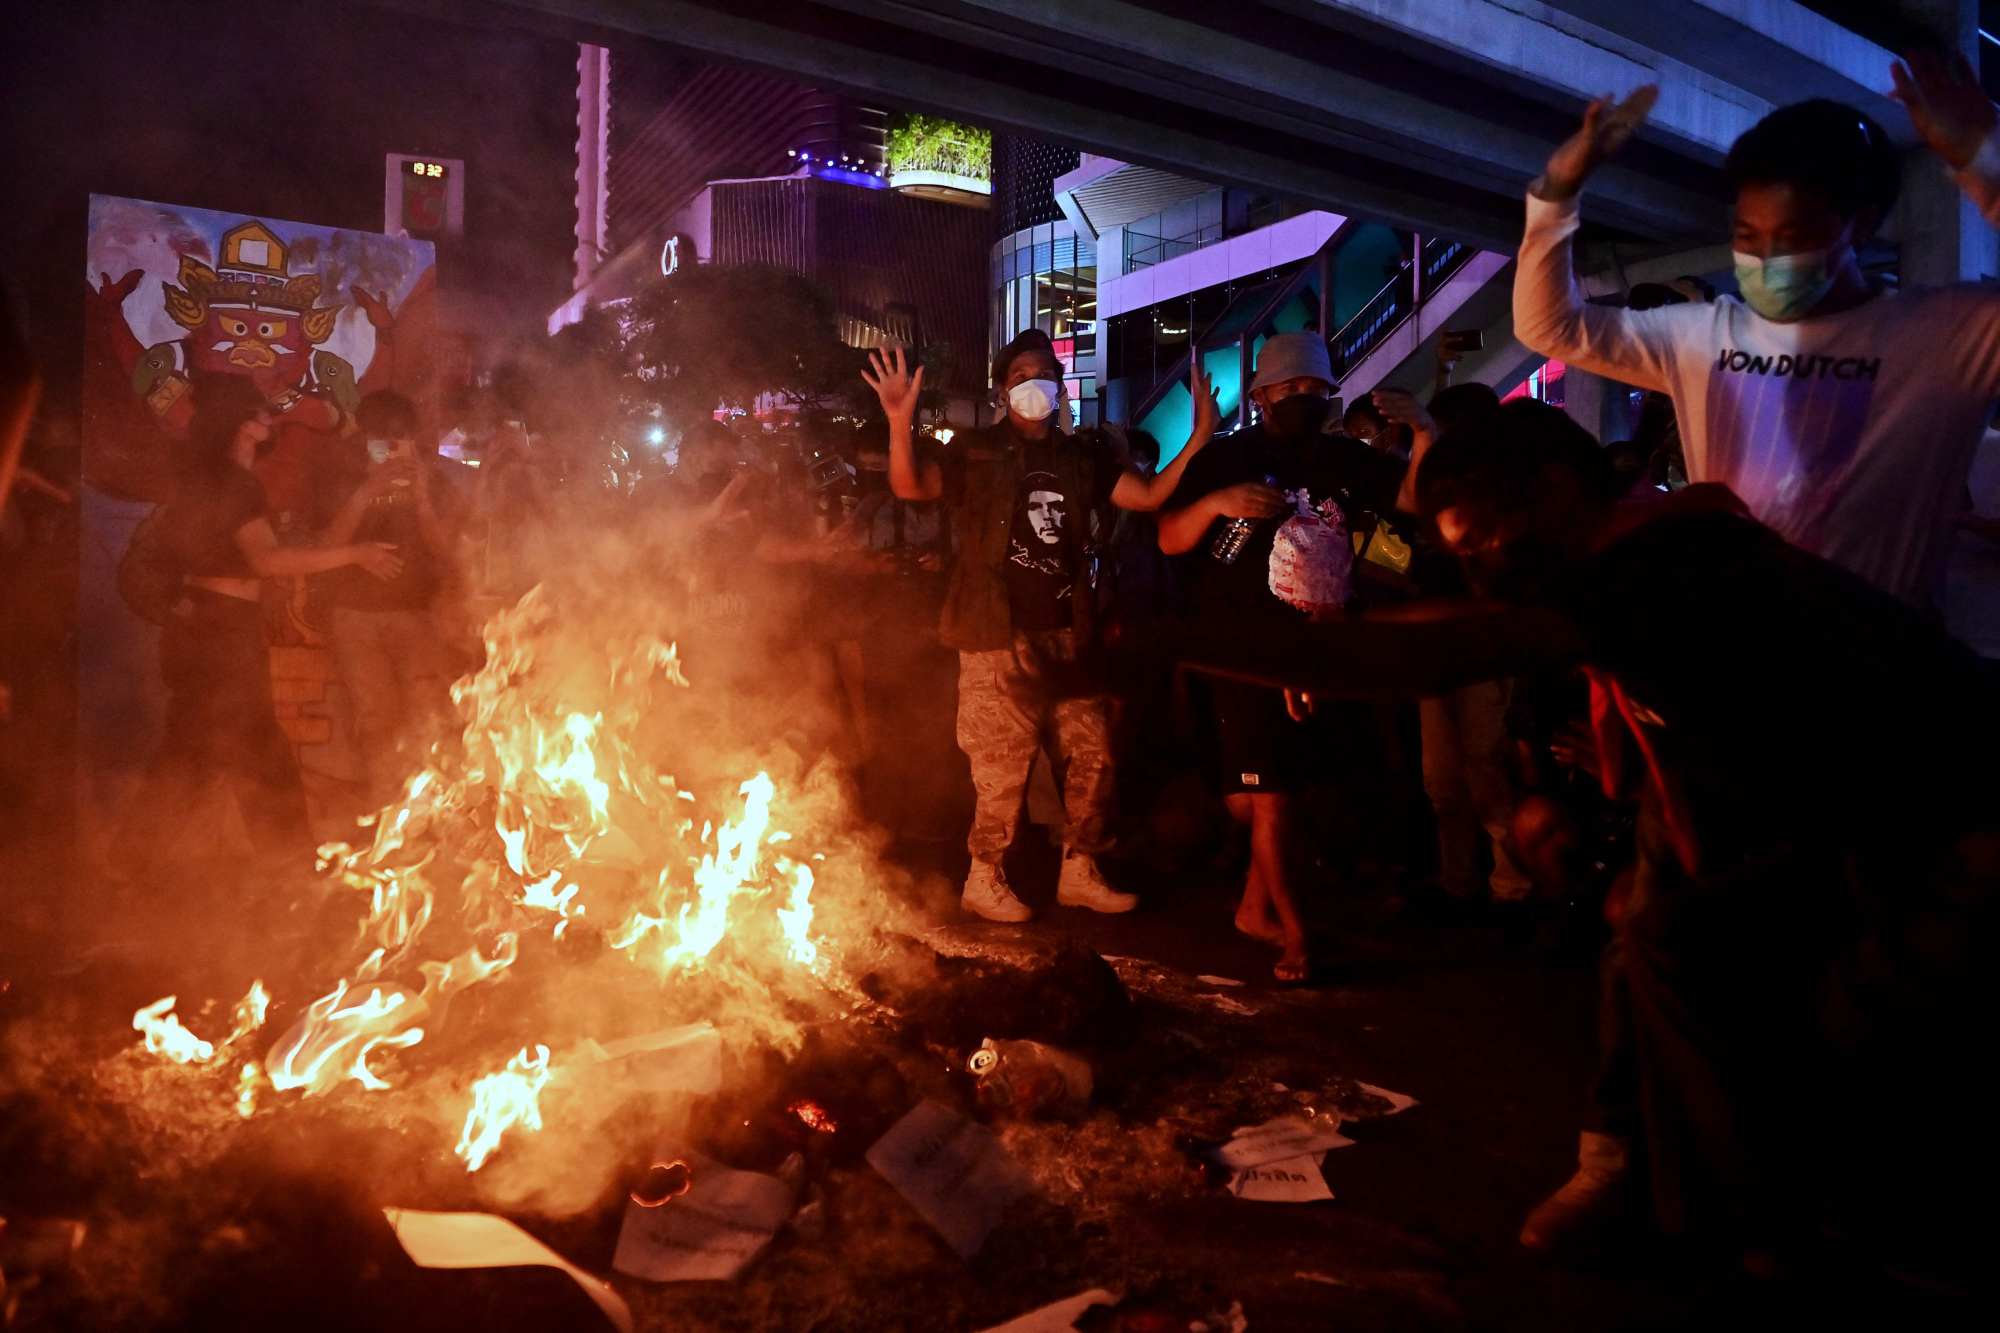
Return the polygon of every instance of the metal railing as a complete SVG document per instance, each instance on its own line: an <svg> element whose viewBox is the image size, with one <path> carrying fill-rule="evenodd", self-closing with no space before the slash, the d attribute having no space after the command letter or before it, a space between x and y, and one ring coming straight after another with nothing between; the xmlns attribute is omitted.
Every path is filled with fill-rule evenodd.
<svg viewBox="0 0 2000 1333"><path fill-rule="evenodd" d="M1351 220L1342 223L1315 253L1297 264L1289 281L1280 283L1235 339L1241 351L1298 292L1321 266L1324 259L1346 241L1354 224ZM1190 338L1189 349L1176 358L1171 369L1163 375L1132 405L1127 414L1128 423L1141 423L1174 387L1188 381L1193 357L1215 333L1216 329L1232 312L1233 302L1205 327ZM1248 422L1239 403L1239 422Z"/></svg>
<svg viewBox="0 0 2000 1333"><path fill-rule="evenodd" d="M1173 237L1163 237L1126 229L1124 236L1124 272L1129 273L1190 253L1224 239L1224 224L1217 222Z"/></svg>
<svg viewBox="0 0 2000 1333"><path fill-rule="evenodd" d="M1476 249L1462 241L1418 235L1413 238L1413 253L1404 258L1397 272L1328 341L1336 378L1343 378L1405 323L1427 298L1469 261ZM1280 284L1265 304L1233 338L1244 357L1244 383L1248 384L1248 350L1274 316L1348 239L1352 222L1335 231L1316 254L1299 262L1290 281ZM1175 386L1186 382L1194 350L1218 350L1204 345L1231 312L1228 308L1190 341L1190 351L1181 353L1168 371L1133 402L1127 414L1128 423L1141 423Z"/></svg>
<svg viewBox="0 0 2000 1333"><path fill-rule="evenodd" d="M1384 342L1434 292L1470 259L1475 250L1463 241L1417 235L1414 261L1408 261L1329 341L1336 375L1342 378Z"/></svg>

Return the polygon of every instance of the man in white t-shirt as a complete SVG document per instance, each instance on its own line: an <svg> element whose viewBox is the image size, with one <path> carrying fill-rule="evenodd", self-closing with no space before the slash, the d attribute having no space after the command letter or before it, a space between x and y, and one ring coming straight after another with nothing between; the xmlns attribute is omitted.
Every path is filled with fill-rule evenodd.
<svg viewBox="0 0 2000 1333"><path fill-rule="evenodd" d="M1971 284L1885 292L1863 276L1855 256L1894 206L1900 182L1900 157L1880 126L1854 108L1821 99L1778 109L1734 144L1725 168L1736 191L1732 243L1741 298L1636 311L1585 305L1575 281L1572 245L1582 184L1642 123L1658 92L1646 86L1620 103L1600 98L1530 189L1514 292L1515 335L1533 350L1593 373L1673 396L1691 482L1723 483L1779 535L1919 607L1935 607L1971 463L2000 389L2000 291ZM1628 1207L1635 1183L1629 1160L1635 1113L1626 1043L1609 1036L1575 1177L1531 1214L1520 1239L1531 1248L1556 1251L1591 1243ZM1896 93L1920 134L1990 221L2000 225L2000 119L1967 63L1915 58L1893 70ZM1615 953L1607 959L1603 1031L1621 1031L1622 978Z"/></svg>
<svg viewBox="0 0 2000 1333"><path fill-rule="evenodd" d="M1934 604L1973 453L2000 389L2000 290L1970 285L1884 291L1864 276L1855 257L1896 203L1900 156L1880 126L1854 108L1819 99L1776 110L1736 141L1725 167L1736 194L1732 239L1741 298L1638 311L1585 305L1575 281L1571 241L1578 224L1578 195L1586 179L1642 123L1658 90L1647 86L1620 103L1601 98L1531 187L1514 291L1515 336L1535 351L1605 377L1672 395L1678 411L1690 480L1724 483L1779 534L1917 605ZM2000 224L2000 151L1995 112L1968 66L1918 58L1895 69L1896 91L1922 136L1990 220Z"/></svg>

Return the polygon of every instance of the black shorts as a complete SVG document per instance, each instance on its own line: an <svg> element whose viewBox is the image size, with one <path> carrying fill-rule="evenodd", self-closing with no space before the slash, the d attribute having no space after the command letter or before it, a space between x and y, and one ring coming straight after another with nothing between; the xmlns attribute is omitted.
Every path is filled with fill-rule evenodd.
<svg viewBox="0 0 2000 1333"><path fill-rule="evenodd" d="M1296 722L1287 713L1282 690L1218 679L1210 682L1210 694L1217 730L1219 775L1224 793L1294 791L1304 784L1310 773L1317 729L1310 722Z"/></svg>

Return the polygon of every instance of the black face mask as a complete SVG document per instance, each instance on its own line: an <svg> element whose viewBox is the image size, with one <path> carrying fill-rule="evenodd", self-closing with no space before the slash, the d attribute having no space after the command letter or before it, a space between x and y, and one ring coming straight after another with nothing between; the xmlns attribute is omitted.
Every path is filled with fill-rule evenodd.
<svg viewBox="0 0 2000 1333"><path fill-rule="evenodd" d="M1331 410L1331 400L1316 394L1302 393L1288 396L1269 405L1261 415L1266 432L1279 439L1294 442L1306 440L1319 433Z"/></svg>

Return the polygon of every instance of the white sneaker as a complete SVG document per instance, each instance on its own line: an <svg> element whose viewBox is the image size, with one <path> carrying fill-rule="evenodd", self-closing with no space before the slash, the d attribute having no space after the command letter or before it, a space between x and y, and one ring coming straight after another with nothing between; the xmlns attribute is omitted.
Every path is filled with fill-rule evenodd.
<svg viewBox="0 0 2000 1333"><path fill-rule="evenodd" d="M1002 868L997 864L974 860L961 896L961 905L965 911L992 921L1008 923L1018 923L1031 920L1033 910L1013 893Z"/></svg>
<svg viewBox="0 0 2000 1333"><path fill-rule="evenodd" d="M1080 854L1068 854L1063 860L1056 899L1060 905L1080 907L1107 914L1128 912L1138 905L1138 896L1113 889L1104 879L1093 857Z"/></svg>
<svg viewBox="0 0 2000 1333"><path fill-rule="evenodd" d="M1525 1222L1518 1241L1526 1248L1541 1252L1591 1249L1602 1242L1609 1231L1627 1216L1631 1205L1628 1146L1622 1138L1587 1131L1580 1136L1579 1166L1572 1178L1534 1210Z"/></svg>

